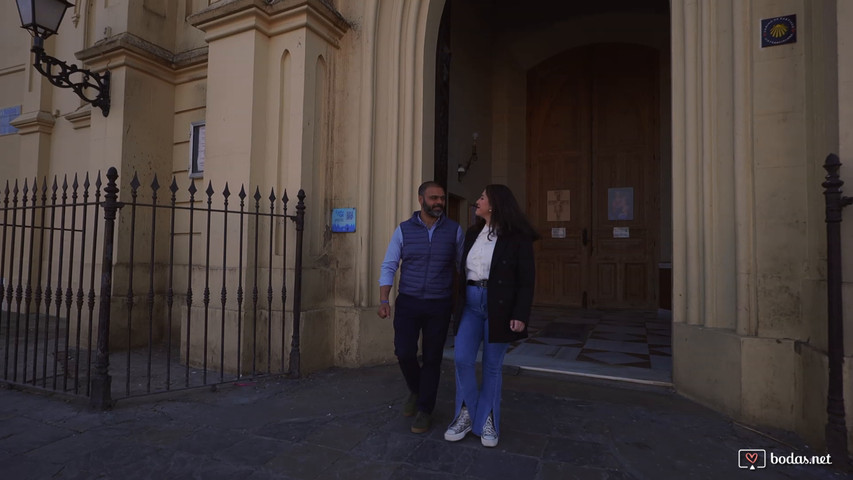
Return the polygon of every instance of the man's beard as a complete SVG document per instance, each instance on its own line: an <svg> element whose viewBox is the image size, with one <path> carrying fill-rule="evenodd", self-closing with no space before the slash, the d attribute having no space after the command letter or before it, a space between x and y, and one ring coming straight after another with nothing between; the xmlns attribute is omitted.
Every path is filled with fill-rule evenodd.
<svg viewBox="0 0 853 480"><path fill-rule="evenodd" d="M422 203L422 207L427 214L435 218L441 217L444 211L444 206L434 206L431 208L428 207L425 202Z"/></svg>

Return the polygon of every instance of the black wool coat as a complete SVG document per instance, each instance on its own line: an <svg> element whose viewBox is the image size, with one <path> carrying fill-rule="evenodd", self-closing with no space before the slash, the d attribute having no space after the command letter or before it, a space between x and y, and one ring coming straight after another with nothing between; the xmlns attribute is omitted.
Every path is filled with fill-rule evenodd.
<svg viewBox="0 0 853 480"><path fill-rule="evenodd" d="M492 259L487 287L489 330L489 341L495 343L508 343L527 337L527 328L534 294L535 272L532 238L521 235L499 236L496 242ZM467 230L465 238L455 316L457 330L465 304L466 288L466 263L469 252L481 230L476 225ZM513 319L525 322L525 329L521 332L513 332L510 328L510 323Z"/></svg>

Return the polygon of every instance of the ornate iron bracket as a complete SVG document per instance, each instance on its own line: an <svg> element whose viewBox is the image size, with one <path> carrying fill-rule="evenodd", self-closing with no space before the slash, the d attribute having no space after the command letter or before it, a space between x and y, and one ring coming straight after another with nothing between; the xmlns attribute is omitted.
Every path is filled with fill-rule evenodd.
<svg viewBox="0 0 853 480"><path fill-rule="evenodd" d="M82 69L75 65L70 65L45 53L42 38L34 37L31 51L35 54L34 67L55 86L63 88L70 88L83 100L101 109L104 116L108 116L110 108L110 72L106 71L101 74ZM93 98L85 94L87 89L94 89L98 94ZM74 75L80 76L81 81L75 82L70 78Z"/></svg>

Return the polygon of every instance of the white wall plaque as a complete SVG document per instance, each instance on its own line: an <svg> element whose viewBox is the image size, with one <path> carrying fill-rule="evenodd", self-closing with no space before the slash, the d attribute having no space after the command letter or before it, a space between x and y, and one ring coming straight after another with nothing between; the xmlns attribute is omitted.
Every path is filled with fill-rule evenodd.
<svg viewBox="0 0 853 480"><path fill-rule="evenodd" d="M551 231L552 238L566 238L566 229L564 228L552 228Z"/></svg>
<svg viewBox="0 0 853 480"><path fill-rule="evenodd" d="M629 227L614 227L613 230L613 238L630 238L630 234Z"/></svg>

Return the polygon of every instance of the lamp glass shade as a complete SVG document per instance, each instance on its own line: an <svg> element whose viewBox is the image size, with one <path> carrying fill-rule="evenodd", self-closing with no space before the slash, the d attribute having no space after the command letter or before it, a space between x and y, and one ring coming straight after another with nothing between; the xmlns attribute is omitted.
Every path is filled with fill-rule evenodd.
<svg viewBox="0 0 853 480"><path fill-rule="evenodd" d="M64 0L16 0L22 27L30 31L32 35L45 39L57 32L67 8L74 5Z"/></svg>
<svg viewBox="0 0 853 480"><path fill-rule="evenodd" d="M33 13L32 0L16 0L22 27L27 28L33 24Z"/></svg>

